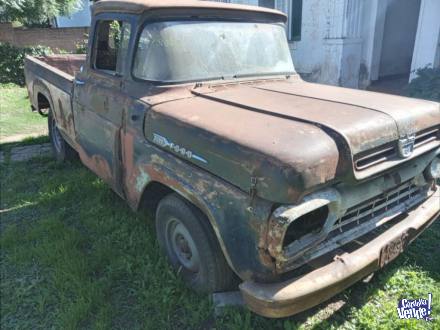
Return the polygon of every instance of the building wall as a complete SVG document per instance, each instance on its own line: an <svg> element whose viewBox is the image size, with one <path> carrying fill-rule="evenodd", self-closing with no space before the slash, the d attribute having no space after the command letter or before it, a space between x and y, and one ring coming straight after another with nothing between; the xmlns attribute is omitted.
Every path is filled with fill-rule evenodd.
<svg viewBox="0 0 440 330"><path fill-rule="evenodd" d="M293 58L298 70L307 79L318 82L349 87L358 87L362 40L361 35L361 24L362 0L303 0L303 33L299 42L295 42L291 45Z"/></svg>
<svg viewBox="0 0 440 330"><path fill-rule="evenodd" d="M421 5L416 39L412 61L410 79L414 79L417 75L416 74L417 69L427 67L440 67L440 21L439 17L440 9L440 0L422 0Z"/></svg>
<svg viewBox="0 0 440 330"><path fill-rule="evenodd" d="M88 32L88 28L81 27L69 28L13 28L11 23L0 23L0 42L7 42L18 47L33 46L40 45L50 47L54 49L64 50L70 52L75 52L76 48L76 44L82 42L85 38L85 36Z"/></svg>

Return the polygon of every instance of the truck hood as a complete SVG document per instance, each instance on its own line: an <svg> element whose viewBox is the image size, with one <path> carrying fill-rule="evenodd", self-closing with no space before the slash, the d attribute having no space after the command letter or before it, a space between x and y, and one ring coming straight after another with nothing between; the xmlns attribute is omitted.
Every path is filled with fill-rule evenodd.
<svg viewBox="0 0 440 330"><path fill-rule="evenodd" d="M359 154L364 154L388 144L394 144L398 139L440 125L440 112L438 103L297 81L274 81L263 83L208 86L191 90L192 97L166 102L153 106L145 122L145 133L148 139L162 147L247 191L252 191L266 199L281 203L293 203L305 193L331 181L357 179L352 160Z"/></svg>

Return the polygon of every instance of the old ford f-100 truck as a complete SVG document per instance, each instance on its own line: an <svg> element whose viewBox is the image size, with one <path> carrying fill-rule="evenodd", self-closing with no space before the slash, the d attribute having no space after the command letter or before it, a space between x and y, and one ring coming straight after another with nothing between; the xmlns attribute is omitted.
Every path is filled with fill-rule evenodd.
<svg viewBox="0 0 440 330"><path fill-rule="evenodd" d="M34 109L47 109L50 137L56 159L63 161L77 154L83 163L105 181L135 210L150 208L155 212L158 243L171 264L194 289L206 292L228 290L240 278L240 289L245 302L255 312L270 317L282 317L302 311L327 299L387 264L439 216L440 208L439 190L436 181L440 174L440 108L438 103L303 82L294 69L285 34L285 16L277 11L261 8L200 1L102 0L94 4L87 56L65 55L26 58L25 67L27 87Z"/></svg>

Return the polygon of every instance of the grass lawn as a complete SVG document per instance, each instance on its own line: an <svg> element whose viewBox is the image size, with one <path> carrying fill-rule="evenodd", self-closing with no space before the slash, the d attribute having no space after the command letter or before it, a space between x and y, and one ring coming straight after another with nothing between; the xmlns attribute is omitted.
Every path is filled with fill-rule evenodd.
<svg viewBox="0 0 440 330"><path fill-rule="evenodd" d="M47 134L47 121L37 113L31 112L30 107L30 103L28 97L26 88L11 84L0 84L0 143L5 142L10 142L20 140L25 137L30 135L35 136Z"/></svg>
<svg viewBox="0 0 440 330"><path fill-rule="evenodd" d="M435 222L408 250L386 269L376 274L369 284L359 283L334 299L329 307L325 304L305 314L283 320L270 320L252 314L246 310L229 309L223 317L215 318L210 300L207 296L199 296L184 287L159 253L155 238L153 222L150 217L132 213L123 201L104 184L78 162L61 166L49 158L39 158L26 163L1 164L1 328L126 328L164 328L187 329L204 328L233 329L266 328L283 329L308 328L385 328L397 329L409 327L423 329L435 328L436 324L423 321L401 321L397 319L396 305L399 298L421 298L432 292L434 299L434 317L440 318L440 221ZM332 314L332 305L344 305Z"/></svg>

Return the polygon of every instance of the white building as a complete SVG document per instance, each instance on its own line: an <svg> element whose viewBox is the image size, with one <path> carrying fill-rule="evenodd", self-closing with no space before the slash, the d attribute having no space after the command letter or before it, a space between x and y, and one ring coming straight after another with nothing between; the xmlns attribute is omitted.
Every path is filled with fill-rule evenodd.
<svg viewBox="0 0 440 330"><path fill-rule="evenodd" d="M415 75L415 70L427 66L440 67L440 0L220 0L220 1L264 6L277 9L286 13L289 18L287 32L294 62L298 72L314 81L342 86L363 88L379 79L405 76L412 79Z"/></svg>

